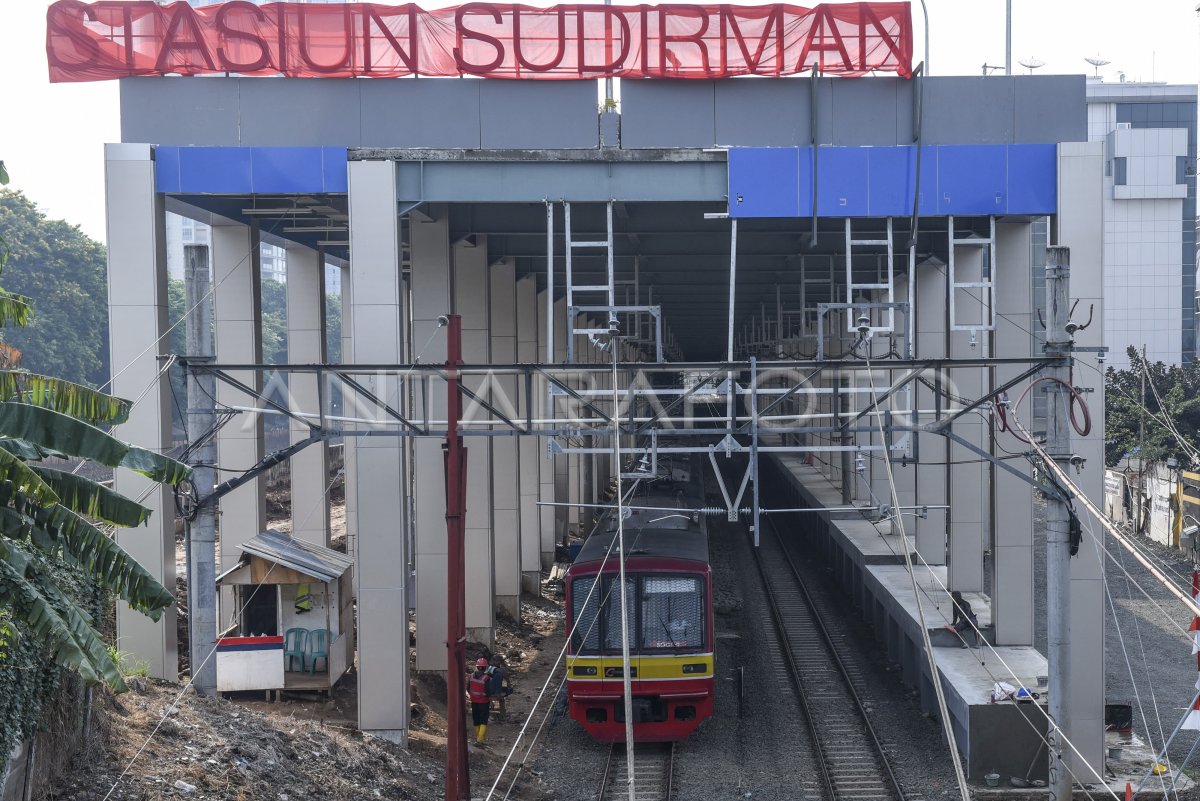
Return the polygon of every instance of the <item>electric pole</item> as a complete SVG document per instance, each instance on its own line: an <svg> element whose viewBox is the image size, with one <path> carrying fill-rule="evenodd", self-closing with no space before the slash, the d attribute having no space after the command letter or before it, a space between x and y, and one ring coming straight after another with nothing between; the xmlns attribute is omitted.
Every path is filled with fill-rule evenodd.
<svg viewBox="0 0 1200 801"><path fill-rule="evenodd" d="M1071 801L1072 779L1064 761L1066 734L1071 730L1068 699L1069 692L1070 548L1070 512L1064 492L1050 477L1048 470L1043 478L1046 500L1045 525L1046 531L1047 625L1049 689L1049 801ZM1067 471L1072 460L1069 406L1071 401L1069 363L1073 346L1069 321L1069 290L1070 260L1069 247L1053 246L1047 249L1046 279L1046 298L1048 313L1045 353L1059 359L1047 372L1047 409L1045 450L1049 456Z"/></svg>
<svg viewBox="0 0 1200 801"><path fill-rule="evenodd" d="M465 648L465 573L466 451L458 427L461 410L460 381L458 369L461 365L461 315L447 315L447 431L445 447L445 476L448 578L447 685L447 735L445 801L461 801L470 797L470 785L465 730L464 678L466 665Z"/></svg>
<svg viewBox="0 0 1200 801"><path fill-rule="evenodd" d="M198 694L211 697L216 695L216 664L208 659L216 642L215 503L200 503L211 494L215 485L216 446L212 434L215 422L215 377L210 373L200 373L187 369L188 412L186 424L188 443L203 443L190 452L188 462L193 468L193 515L186 522L187 583L189 636L189 663L192 687ZM208 362L213 356L210 290L209 250L207 245L186 245L185 250L186 346L189 360Z"/></svg>
<svg viewBox="0 0 1200 801"><path fill-rule="evenodd" d="M1146 389L1146 348L1143 344L1141 356L1139 410L1139 459L1138 482L1138 496L1136 530L1140 533L1144 533L1143 525L1145 504L1144 497L1145 429Z"/></svg>

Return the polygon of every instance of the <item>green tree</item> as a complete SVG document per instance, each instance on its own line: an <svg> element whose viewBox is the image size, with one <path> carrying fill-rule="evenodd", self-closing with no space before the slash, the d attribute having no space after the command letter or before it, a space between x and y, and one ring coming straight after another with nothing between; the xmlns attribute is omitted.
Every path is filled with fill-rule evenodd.
<svg viewBox="0 0 1200 801"><path fill-rule="evenodd" d="M73 382L24 370L0 369L0 607L9 612L0 639L27 638L38 643L53 663L78 672L85 680L124 689L122 675L95 626L95 621L70 586L69 574L79 571L155 620L174 601L171 593L115 542L109 527L139 527L149 519L150 509L98 483L48 465L47 458L68 456L135 470L157 481L175 484L189 477L188 467L158 453L121 442L101 429L126 421L132 404ZM0 290L0 324L29 328L33 317L30 299ZM8 242L30 245L28 219L18 214L0 222L0 270L6 266ZM46 252L49 266L25 264L25 270L44 271L64 263L54 256L52 244L59 240L68 250L77 243L77 229L63 225L60 240L50 239L44 252L32 247L26 253ZM107 337L95 329L90 335L103 343Z"/></svg>
<svg viewBox="0 0 1200 801"><path fill-rule="evenodd" d="M5 278L8 291L30 298L38 312L26 326L4 330L2 340L22 353L21 365L36 372L50 373L73 382L100 388L109 378L106 259L104 247L82 233L79 228L64 221L48 219L24 193L0 190L0 228L7 243L9 271Z"/></svg>
<svg viewBox="0 0 1200 801"><path fill-rule="evenodd" d="M1200 363L1195 362L1182 366L1168 366L1161 362L1144 362L1140 353L1131 346L1127 351L1131 368L1124 370L1108 369L1106 373L1106 464L1114 467L1124 456L1141 454L1142 444L1146 461L1160 461L1172 456L1182 463L1197 466L1195 456L1200 442Z"/></svg>

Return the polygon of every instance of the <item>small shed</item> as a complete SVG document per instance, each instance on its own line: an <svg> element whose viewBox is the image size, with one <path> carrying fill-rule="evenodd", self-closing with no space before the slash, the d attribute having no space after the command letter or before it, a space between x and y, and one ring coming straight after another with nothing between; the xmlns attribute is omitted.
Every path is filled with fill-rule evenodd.
<svg viewBox="0 0 1200 801"><path fill-rule="evenodd" d="M232 626L217 641L217 690L223 692L254 690L301 690L330 691L354 660L351 559L343 554L270 529L239 545L243 553L237 564L217 577L218 586L231 587L237 616Z"/></svg>

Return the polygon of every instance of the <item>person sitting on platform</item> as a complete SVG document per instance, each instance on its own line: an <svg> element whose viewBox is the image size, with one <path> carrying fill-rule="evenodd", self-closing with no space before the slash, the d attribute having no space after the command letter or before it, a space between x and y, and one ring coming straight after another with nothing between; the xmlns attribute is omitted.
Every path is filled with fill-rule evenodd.
<svg viewBox="0 0 1200 801"><path fill-rule="evenodd" d="M974 644L979 645L977 616L973 612L969 601L965 600L960 592L956 590L951 593L951 598L953 602L953 615L951 623L947 628L955 632L961 640L961 647L966 648L970 647L964 635L970 630Z"/></svg>

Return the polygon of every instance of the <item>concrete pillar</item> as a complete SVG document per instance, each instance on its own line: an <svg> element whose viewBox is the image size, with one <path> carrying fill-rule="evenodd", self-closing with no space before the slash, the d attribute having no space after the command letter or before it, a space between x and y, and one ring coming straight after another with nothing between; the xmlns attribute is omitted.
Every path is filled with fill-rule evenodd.
<svg viewBox="0 0 1200 801"><path fill-rule="evenodd" d="M947 337L947 278L944 264L938 259L929 259L917 265L916 286L916 359L942 358L948 356ZM947 440L939 435L924 434L919 436L918 446L921 463L916 468L917 496L929 505L945 505L948 501L948 473L949 449ZM948 527L947 510L930 509L926 520L916 519L916 550L924 561L931 564L945 564ZM926 412L918 417L921 424L934 420L931 411L938 402L934 392L923 385L917 384L917 407ZM924 376L931 383L936 383L936 376L931 371ZM943 395L939 406L945 410L946 402Z"/></svg>
<svg viewBox="0 0 1200 801"><path fill-rule="evenodd" d="M1034 641L1033 599L1034 589L1032 486L1002 469L992 469L992 496L994 509L992 617L997 645L1032 645ZM1024 357L1032 354L1034 345L1031 334L1037 324L1033 314L1030 224L1025 222L997 223L997 327L994 340L997 357ZM992 451L1000 459L1008 455L1002 450L1017 451L1025 446L1009 434L997 433ZM1002 365L994 369L993 388L1013 378L1022 371L1021 365ZM1030 474L1029 461L1019 458L1006 460L1007 465L1026 475ZM1025 385L1019 385L1007 393L1014 405Z"/></svg>
<svg viewBox="0 0 1200 801"><path fill-rule="evenodd" d="M419 438L413 441L413 487L416 525L417 627L416 670L446 671L447 589L447 564L444 471L442 443L433 439ZM444 208L429 208L430 217L410 217L412 347L408 359L431 363L445 362L446 354L445 335L437 330L437 317L451 312L451 269L447 216ZM412 412L417 418L444 419L446 407L445 385L441 382L429 382L429 396L420 398ZM475 443L470 438L465 445L471 449ZM475 500L468 496L468 508Z"/></svg>
<svg viewBox="0 0 1200 801"><path fill-rule="evenodd" d="M217 363L262 363L260 247L258 232L254 227L215 218L211 224L215 353ZM242 557L239 545L266 529L265 477L259 476L219 499L218 523L219 537L218 571L226 570ZM217 437L218 463L230 469L244 470L261 461L264 455L263 420L260 414L242 413L222 428ZM217 403L223 406L255 407L260 405L254 397L223 382L217 381ZM224 587L219 598L218 630L233 623L236 615L232 593ZM254 390L262 390L262 373L235 372L231 376Z"/></svg>
<svg viewBox="0 0 1200 801"><path fill-rule="evenodd" d="M155 165L150 144L105 144L105 194L107 214L108 296L110 363L113 371L112 394L135 399L150 387L145 397L132 409L128 421L116 428L115 435L136 445L162 451L171 446L170 392L167 378L155 379L161 367L157 355L168 352L167 329L167 275L162 196L155 193ZM117 529L117 543L173 592L176 580L174 505L170 489L126 469L115 470L114 490L143 504L153 512L146 529ZM174 681L178 676L177 620L175 607L165 609L157 623L117 600L117 634L121 648L147 664L152 677Z"/></svg>
<svg viewBox="0 0 1200 801"><path fill-rule="evenodd" d="M406 745L409 715L407 560L405 528L404 445L399 437L361 437L354 448L355 484L347 490L355 494L358 531L355 568L358 575L358 727ZM353 352L347 356L351 363L403 363L405 359L405 293L400 267L400 234L397 214L395 165L389 161L356 161L349 164L349 194L352 304L351 315ZM395 409L402 408L401 382L396 378L360 375L356 380ZM444 626L437 641L444 640Z"/></svg>
<svg viewBox="0 0 1200 801"><path fill-rule="evenodd" d="M357 437L343 437L343 480L345 503L345 530L347 555L357 563L358 532L357 521L357 500L356 493L349 491L357 482L356 453ZM341 363L350 363L353 359L353 313L351 273L349 264L339 267L341 274ZM341 400L340 410L343 416L352 416L355 401L344 383L330 384L330 395L333 396L335 385L337 395ZM358 574L356 570L353 576L354 594L358 596Z"/></svg>
<svg viewBox="0 0 1200 801"><path fill-rule="evenodd" d="M541 548L539 508L537 502L540 492L540 474L541 456L538 437L522 436L518 441L520 468L519 499L520 529L520 566L522 591L536 594L540 592ZM535 275L527 275L516 283L517 362L525 364L538 362L538 296ZM535 397L528 397L524 386L518 386L517 395L519 399L518 410L522 415L529 413L535 418L538 407ZM530 392L538 394L537 383L533 381Z"/></svg>
<svg viewBox="0 0 1200 801"><path fill-rule="evenodd" d="M492 444L489 437L466 437L468 460L466 527L466 625L468 638L492 648L494 640L494 602L497 592L495 569L496 550L493 535L493 495L491 461ZM454 312L462 316L463 359L465 363L486 364L490 357L488 286L488 256L485 236L477 236L473 246L466 240L451 247ZM467 377L462 384L478 394L486 392L487 378ZM505 503L512 505L515 518L515 482L511 501L506 497ZM475 417L482 418L490 416L488 411L478 408ZM463 410L471 409L472 402L464 398Z"/></svg>
<svg viewBox="0 0 1200 801"><path fill-rule="evenodd" d="M553 323L555 327L554 351L549 361L560 366L565 363L567 350L566 337L566 298L555 299ZM571 465L573 457L563 454L554 457L555 492L554 499L555 503L571 503L573 499L571 488ZM576 404L572 399L556 396L554 417L559 421L559 427L569 424L569 420L574 414ZM572 516L573 509L557 505L555 509L555 522L556 540L560 540L576 518ZM560 374L557 378L562 382L565 378ZM557 444L562 444L564 440L560 438Z"/></svg>
<svg viewBox="0 0 1200 801"><path fill-rule="evenodd" d="M494 576L497 607L506 611L516 620L520 620L520 600L522 564L521 489L522 467L520 460L520 438L513 436L498 436L491 443L491 461L493 516ZM516 265L513 259L504 259L488 266L488 280L490 362L494 364L514 363L517 359L518 339ZM491 402L498 409L510 416L516 416L520 382L516 376L496 376L491 383Z"/></svg>
<svg viewBox="0 0 1200 801"><path fill-rule="evenodd" d="M983 553L990 520L990 494L985 478L987 471L980 457L960 444L951 442L949 446L950 512L948 570L948 586L955 591L976 592L983 590ZM959 368L949 371L953 384L950 390L956 398L978 399L986 393L988 372L985 368ZM977 332L972 346L970 332L953 330L950 337L950 357L963 359L989 356L991 336L988 332ZM958 290L955 301L957 325L982 324L989 313L982 301L981 290ZM955 281L982 281L983 248L971 246L955 248ZM958 417L952 426L952 431L977 447L987 449L989 423L975 413ZM958 409L962 404L951 399L950 407Z"/></svg>
<svg viewBox="0 0 1200 801"><path fill-rule="evenodd" d="M1069 705L1071 724L1066 733L1082 757L1072 754L1068 764L1082 782L1096 781L1082 762L1104 764L1104 634L1105 602L1102 563L1096 541L1086 534L1078 555L1071 560L1071 633ZM1104 238L1103 201L1104 163L1103 142L1059 144L1058 163L1058 214L1055 244L1071 247L1071 298L1079 300L1078 322L1086 322L1087 308L1094 305L1093 325L1075 335L1077 346L1100 346L1103 332L1102 251ZM1078 353L1074 379L1078 385L1096 390L1084 396L1092 415L1092 432L1085 438L1072 433L1072 450L1085 461L1080 473L1072 478L1099 507L1103 502L1104 458L1104 383L1094 353ZM1104 536L1093 521L1093 533Z"/></svg>
<svg viewBox="0 0 1200 801"><path fill-rule="evenodd" d="M291 244L286 248L287 264L286 298L287 302L288 362L295 364L326 363L325 300L325 266L319 252L301 245ZM326 491L329 481L328 442L311 444L290 459L292 532L294 537L323 546L329 545L329 497ZM319 413L322 400L318 375L296 373L289 376L289 390L293 407L313 414ZM299 421L290 420L290 440L294 443L308 438L310 428Z"/></svg>
<svg viewBox="0 0 1200 801"><path fill-rule="evenodd" d="M552 438L540 437L536 440L539 477L539 501L556 502L555 487L555 466L558 458L547 455ZM541 562L543 568L549 569L553 563L556 543L556 507L542 505L538 510ZM542 289L537 295L537 360L542 363L553 362L553 355L547 353L547 336L546 290ZM544 378L537 378L534 383L535 400L534 405L535 412L548 419L550 415L546 402L547 384Z"/></svg>

